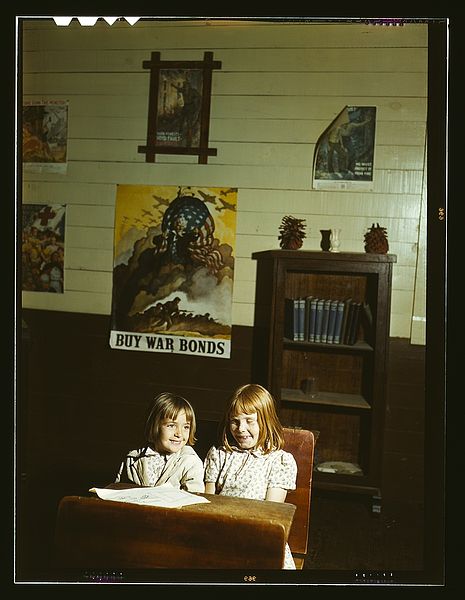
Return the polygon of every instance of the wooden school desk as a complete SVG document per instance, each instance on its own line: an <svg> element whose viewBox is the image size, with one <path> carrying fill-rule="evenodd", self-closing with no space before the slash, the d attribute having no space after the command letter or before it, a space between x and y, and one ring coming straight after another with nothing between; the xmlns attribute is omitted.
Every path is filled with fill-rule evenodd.
<svg viewBox="0 0 465 600"><path fill-rule="evenodd" d="M101 499L97 497L69 496L62 498L58 509L55 540L56 562L58 567L78 569L143 569L150 568L183 569L282 569L285 547L296 508L293 504L254 500L206 494L201 493L211 502L172 508L147 506Z"/></svg>

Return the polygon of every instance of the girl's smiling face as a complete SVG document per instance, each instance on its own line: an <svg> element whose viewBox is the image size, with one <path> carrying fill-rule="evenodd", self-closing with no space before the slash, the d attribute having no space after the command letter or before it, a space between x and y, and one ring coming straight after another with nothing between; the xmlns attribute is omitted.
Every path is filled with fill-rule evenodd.
<svg viewBox="0 0 465 600"><path fill-rule="evenodd" d="M255 449L257 445L260 430L257 418L257 413L253 413L251 414L238 414L231 418L229 424L231 433L237 443L239 448L246 450Z"/></svg>
<svg viewBox="0 0 465 600"><path fill-rule="evenodd" d="M161 423L159 441L159 451L163 453L171 454L180 450L188 442L191 425L186 419L186 415L184 410L181 410L175 419L163 419Z"/></svg>

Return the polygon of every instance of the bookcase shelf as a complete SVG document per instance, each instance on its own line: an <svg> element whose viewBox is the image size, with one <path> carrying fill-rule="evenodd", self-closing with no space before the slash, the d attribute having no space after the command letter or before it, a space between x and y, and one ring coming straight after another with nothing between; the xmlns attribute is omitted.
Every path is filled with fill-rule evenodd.
<svg viewBox="0 0 465 600"><path fill-rule="evenodd" d="M305 346L318 347L318 349L325 350L327 349L332 352L337 351L364 352L373 352L373 347L364 340L357 341L354 345L340 344L331 344L314 342L304 341L302 342L294 341L284 337L283 340L283 344L287 347L291 347L295 345L297 348L301 348Z"/></svg>
<svg viewBox="0 0 465 600"><path fill-rule="evenodd" d="M335 393L320 391L313 397L297 389L282 388L281 393L281 402L293 402L326 406L340 407L367 410L371 409L370 404L360 395L355 394Z"/></svg>
<svg viewBox="0 0 465 600"><path fill-rule="evenodd" d="M315 487L333 491L371 494L378 513L381 495L381 473L386 392L392 270L397 256L390 254L347 253L295 250L269 250L251 254L257 262L255 301L253 370L255 380L269 389L277 401L281 420L285 426L302 427L319 431L316 453L314 479ZM310 307L315 298L339 306L354 305L360 307L358 319L353 319L351 336L338 337L338 343L310 341ZM330 462L359 468L358 475L353 475L318 471L318 464ZM318 391L314 397L303 392L305 380L311 377L317 380ZM297 320L300 328L298 336L295 328Z"/></svg>
<svg viewBox="0 0 465 600"><path fill-rule="evenodd" d="M365 399L358 394L336 394L333 392L318 392L314 397L299 390L295 390L287 388L283 388L281 391L281 402L301 402L304 404L315 404L323 406L329 406L349 408L353 408L363 410L371 410L371 407Z"/></svg>

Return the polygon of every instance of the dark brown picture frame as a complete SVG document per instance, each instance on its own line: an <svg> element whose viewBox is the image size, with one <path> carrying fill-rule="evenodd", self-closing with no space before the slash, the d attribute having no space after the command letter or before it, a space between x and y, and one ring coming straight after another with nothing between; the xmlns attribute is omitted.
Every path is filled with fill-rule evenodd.
<svg viewBox="0 0 465 600"><path fill-rule="evenodd" d="M155 162L156 154L198 155L198 164L207 164L209 156L217 156L217 149L208 147L212 78L212 69L221 69L221 62L213 60L213 52L204 52L204 60L194 61L161 61L160 52L152 52L150 61L143 61L143 69L150 69L150 79L147 136L146 146L138 146L138 152L144 154L146 162Z"/></svg>

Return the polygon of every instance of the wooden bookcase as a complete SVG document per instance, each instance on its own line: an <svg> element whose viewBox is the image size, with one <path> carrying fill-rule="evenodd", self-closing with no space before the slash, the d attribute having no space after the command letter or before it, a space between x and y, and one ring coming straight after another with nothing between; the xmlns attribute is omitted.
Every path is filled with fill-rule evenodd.
<svg viewBox="0 0 465 600"><path fill-rule="evenodd" d="M268 388L278 402L281 421L287 426L310 429L318 432L315 460L314 485L320 489L371 495L373 513L381 511L381 475L386 394L392 272L395 255L383 254L289 250L269 250L251 254L257 263L254 333L254 356L253 373L255 380ZM338 300L351 299L368 305L372 318L371 324L361 318L354 345L293 341L285 336L285 298L304 298L308 296ZM334 472L320 472L317 466L324 462L356 464L361 470L356 474L346 474L339 469ZM303 381L309 377L317 377L318 392L315 398L303 392Z"/></svg>

